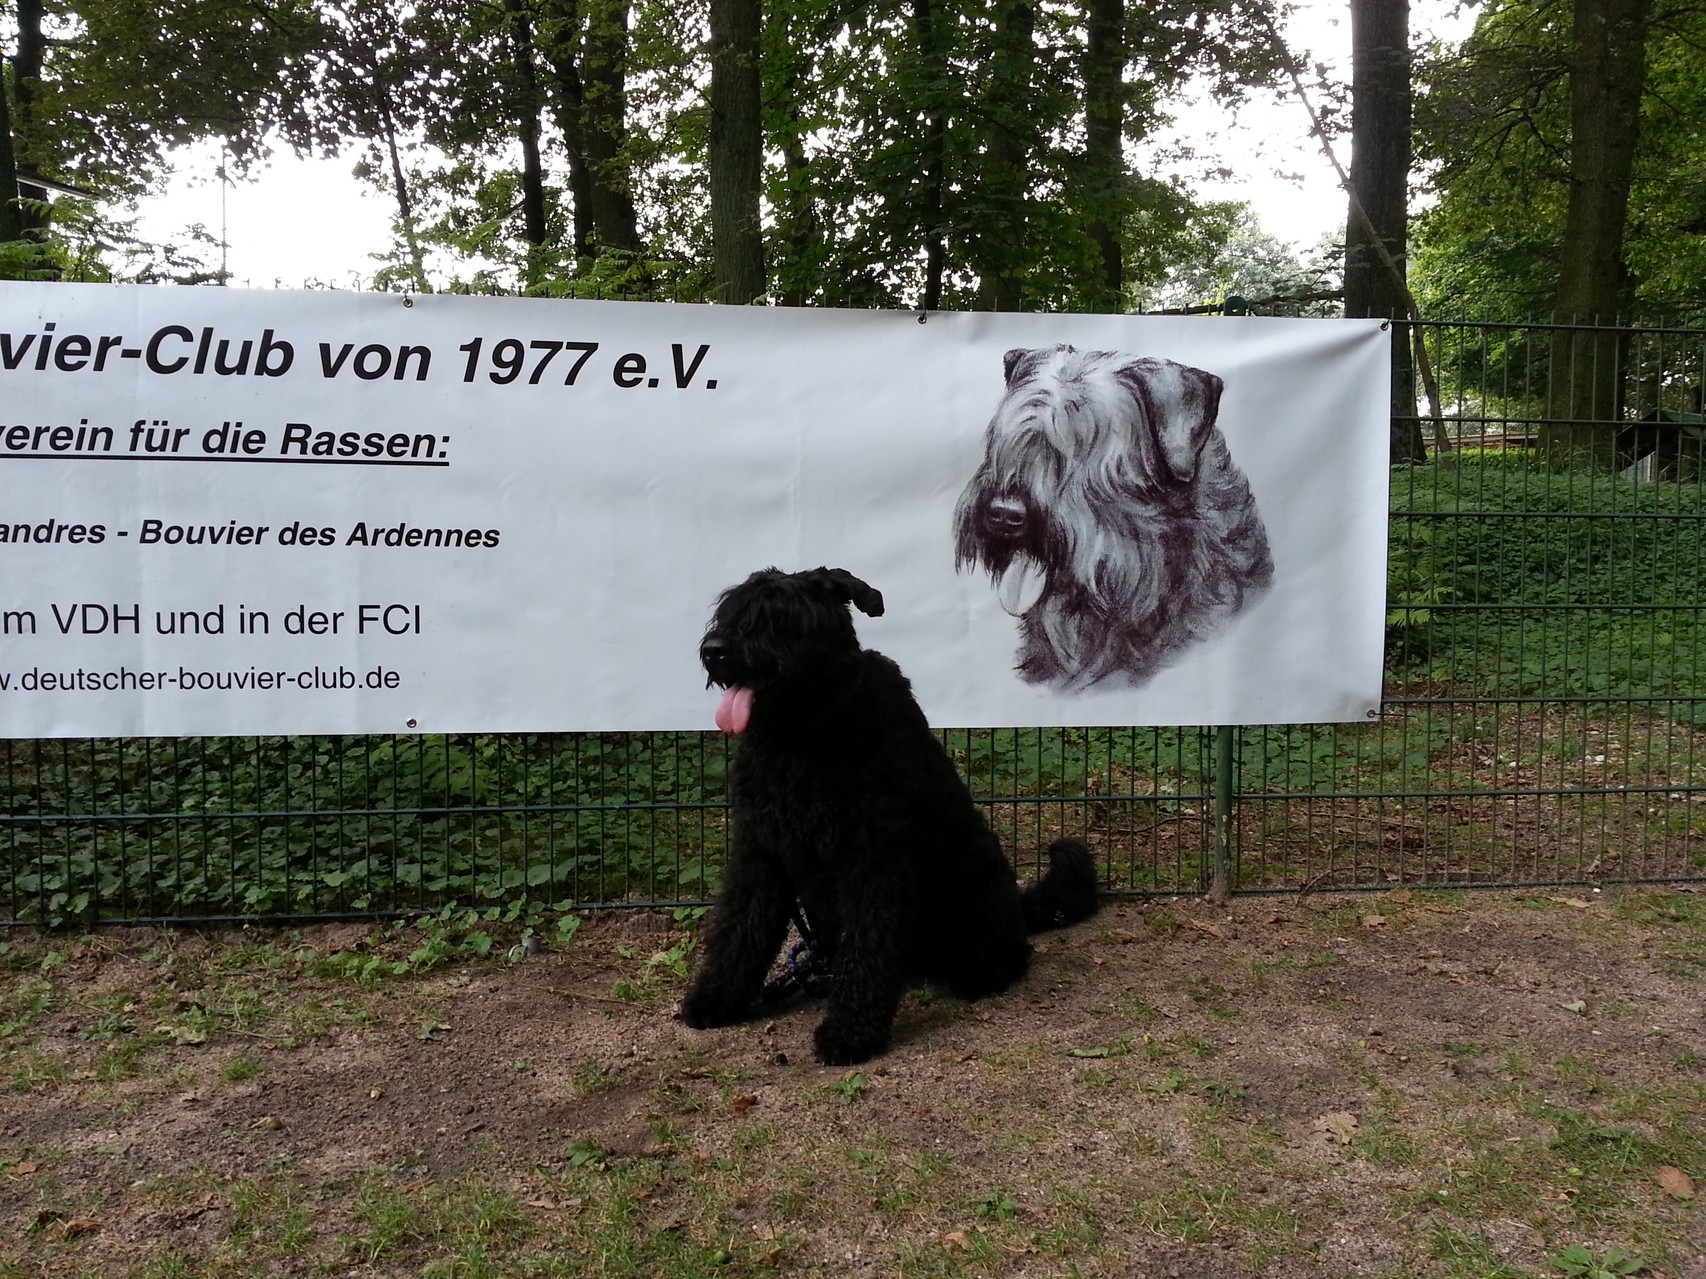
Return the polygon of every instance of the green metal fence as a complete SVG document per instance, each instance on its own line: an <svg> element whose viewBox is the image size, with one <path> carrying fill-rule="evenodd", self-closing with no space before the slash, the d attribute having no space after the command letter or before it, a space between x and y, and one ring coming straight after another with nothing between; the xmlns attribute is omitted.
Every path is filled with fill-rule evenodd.
<svg viewBox="0 0 1706 1279"><path fill-rule="evenodd" d="M1706 689L1703 685L1702 363L1706 329L1580 330L1501 324L1419 325L1424 360L1405 362L1416 392L1396 409L1394 439L1421 438L1429 456L1393 467L1386 698L1374 723L1235 728L945 730L942 738L1023 865L1057 832L1082 834L1099 853L1110 890L1141 894L1706 878ZM0 923L351 917L465 904L632 905L702 901L713 885L726 831L723 789L728 746L715 733L10 741L1 744ZM1563 360L1592 361L1592 400L1560 401ZM1563 426L1592 447L1566 464L1553 434Z"/></svg>

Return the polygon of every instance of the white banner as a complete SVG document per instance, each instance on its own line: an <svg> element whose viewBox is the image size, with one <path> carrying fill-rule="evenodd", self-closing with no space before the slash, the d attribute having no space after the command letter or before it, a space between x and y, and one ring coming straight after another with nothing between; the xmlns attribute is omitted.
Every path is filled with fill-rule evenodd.
<svg viewBox="0 0 1706 1279"><path fill-rule="evenodd" d="M696 649L717 593L758 568L844 567L883 592L884 616L856 618L862 641L899 661L933 723L957 726L1301 722L1365 718L1379 701L1386 531L1387 335L1375 321L905 313L397 295L11 284L0 286L0 733L11 736L708 729L719 693L706 689Z"/></svg>

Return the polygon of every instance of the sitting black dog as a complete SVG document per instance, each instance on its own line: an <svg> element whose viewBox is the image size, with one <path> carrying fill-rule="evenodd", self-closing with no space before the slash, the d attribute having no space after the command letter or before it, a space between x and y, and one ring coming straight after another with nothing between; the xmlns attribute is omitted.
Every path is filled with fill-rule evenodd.
<svg viewBox="0 0 1706 1279"><path fill-rule="evenodd" d="M728 690L716 715L719 728L742 737L729 780L733 832L720 895L709 917L696 976L681 1006L680 1019L697 1029L734 1023L751 1013L796 909L802 910L831 974L827 1014L815 1033L816 1056L827 1065L852 1065L886 1051L898 1005L909 977L936 980L958 997L973 999L1004 990L1026 973L1031 952L1026 934L1087 919L1097 907L1096 869L1085 844L1063 839L1050 846L1051 869L1025 890L892 659L860 647L847 605L875 617L884 611L880 593L844 569L822 568L797 574L764 569L722 594L699 652L710 681Z"/></svg>

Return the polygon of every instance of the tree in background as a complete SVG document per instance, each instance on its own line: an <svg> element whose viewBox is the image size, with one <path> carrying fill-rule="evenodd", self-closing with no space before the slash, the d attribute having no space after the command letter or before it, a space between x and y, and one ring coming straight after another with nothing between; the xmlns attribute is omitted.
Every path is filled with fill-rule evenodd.
<svg viewBox="0 0 1706 1279"><path fill-rule="evenodd" d="M711 41L710 123L707 152L710 197L711 245L715 299L725 303L748 304L763 296L766 286L761 218L763 151L760 65L762 10L759 0L708 0Z"/></svg>
<svg viewBox="0 0 1706 1279"><path fill-rule="evenodd" d="M829 304L1107 309L1127 305L1163 269L1155 250L1207 217L1184 182L1136 172L1129 156L1164 121L1167 96L1199 76L1228 98L1273 75L1268 0L1155 0L872 0L856 7L798 0L532 0L171 0L154 7L109 0L59 0L52 41L20 40L8 100L17 167L83 182L107 201L135 196L159 175L165 150L198 137L220 138L238 171L270 142L324 150L365 145L361 174L387 191L397 208L397 252L376 280L381 286L503 288L547 293L632 288ZM34 31L42 0L18 0L21 34Z"/></svg>
<svg viewBox="0 0 1706 1279"><path fill-rule="evenodd" d="M1409 315L1407 216L1411 150L1411 59L1408 0L1351 0L1352 83L1350 195L1344 270L1344 314L1348 317L1375 317L1393 320L1391 383L1392 407L1392 461L1422 461L1426 453L1413 387L1414 363Z"/></svg>
<svg viewBox="0 0 1706 1279"><path fill-rule="evenodd" d="M5 63L4 128L0 130L0 183L9 169L22 200L7 199L0 223L0 240L30 239L44 246L37 261L50 265L65 249L54 246L48 189L71 185L111 202L138 195L168 171L170 150L207 137L221 140L232 168L240 171L264 153L269 136L308 146L317 131L310 111L312 62L308 55L321 41L322 17L312 0L269 0L267 4L240 5L224 0L175 0L153 5L107 0L48 5L42 0L16 0L8 13L13 51Z"/></svg>
<svg viewBox="0 0 1706 1279"><path fill-rule="evenodd" d="M1219 203L1204 207L1187 232L1159 247L1167 262L1154 264L1163 278L1138 295L1143 310L1156 311L1218 310L1234 298L1255 306L1264 314L1326 317L1340 314L1338 278L1343 247L1336 243L1324 243L1306 256L1262 229L1253 208L1244 203Z"/></svg>
<svg viewBox="0 0 1706 1279"><path fill-rule="evenodd" d="M1698 126L1706 107L1706 9L1685 0L1506 0L1486 10L1459 55L1432 61L1418 117L1422 156L1435 163L1439 202L1419 222L1418 290L1433 311L1477 301L1490 315L1541 316L1581 324L1612 323L1637 315L1660 320L1700 306L1706 269L1706 140ZM1552 369L1540 445L1557 462L1613 463L1613 435L1626 379L1619 338L1561 330L1547 355Z"/></svg>
<svg viewBox="0 0 1706 1279"><path fill-rule="evenodd" d="M1581 269L1590 261L1582 252L1620 222L1621 296L1611 308L1561 296L1570 195L1579 183L1598 185L1614 174L1575 148L1598 149L1593 128L1573 128L1575 44L1575 6L1566 0L1505 0L1485 10L1470 38L1453 54L1433 50L1418 69L1417 158L1429 166L1437 201L1412 227L1413 286L1430 313L1476 306L1499 318L1548 317L1562 303L1609 315L1663 315L1701 305L1700 279L1706 278L1706 139L1698 124L1706 115L1706 8L1684 0L1654 0L1645 27L1593 25L1628 52L1644 54L1639 114L1629 166L1625 218L1580 218L1570 256ZM1595 201L1605 211L1609 191L1601 190ZM1593 93L1596 73L1585 77L1584 90Z"/></svg>

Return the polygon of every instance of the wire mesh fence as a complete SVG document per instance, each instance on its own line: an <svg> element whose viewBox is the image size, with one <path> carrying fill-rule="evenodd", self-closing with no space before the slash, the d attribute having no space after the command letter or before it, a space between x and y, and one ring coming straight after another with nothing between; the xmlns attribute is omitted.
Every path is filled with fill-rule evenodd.
<svg viewBox="0 0 1706 1279"><path fill-rule="evenodd" d="M1415 394L1395 407L1394 440L1420 437L1427 455L1392 468L1386 697L1373 723L1247 727L943 730L942 739L1023 867L1059 832L1086 837L1115 893L1195 893L1216 884L1240 891L1706 878L1706 690L1702 686L1702 584L1706 561L1701 462L1703 328L1583 330L1541 325L1422 324L1429 377L1407 362ZM647 905L702 902L714 886L726 834L727 741L716 734L603 734L5 741L4 806L0 824L0 923L314 918L431 910L444 904ZM1560 375L1565 361L1588 361L1591 377Z"/></svg>

